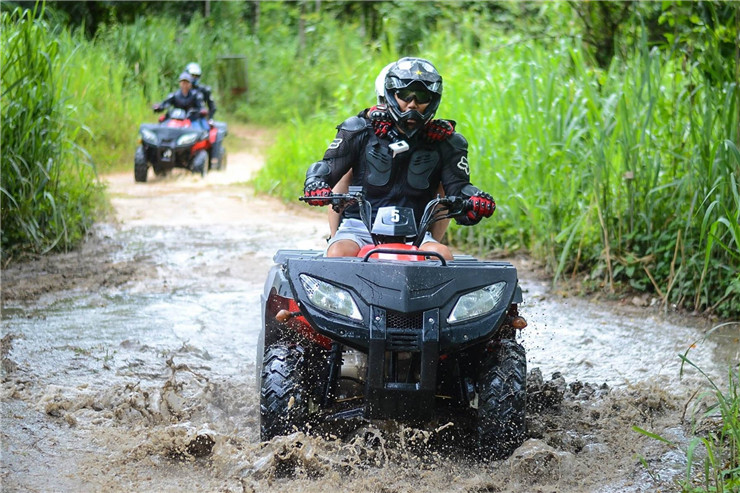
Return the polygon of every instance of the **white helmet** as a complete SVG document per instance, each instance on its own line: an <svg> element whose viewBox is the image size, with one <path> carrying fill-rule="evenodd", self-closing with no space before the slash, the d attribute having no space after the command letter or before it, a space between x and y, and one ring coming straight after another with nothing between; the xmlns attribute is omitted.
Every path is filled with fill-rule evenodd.
<svg viewBox="0 0 740 493"><path fill-rule="evenodd" d="M196 63L189 63L186 67L185 71L191 75L194 79L194 81L196 84L202 74L201 67Z"/></svg>
<svg viewBox="0 0 740 493"><path fill-rule="evenodd" d="M385 91L385 79L387 74L389 70L396 62L391 62L384 67L377 76L375 80L375 89L377 100L377 104L386 104Z"/></svg>

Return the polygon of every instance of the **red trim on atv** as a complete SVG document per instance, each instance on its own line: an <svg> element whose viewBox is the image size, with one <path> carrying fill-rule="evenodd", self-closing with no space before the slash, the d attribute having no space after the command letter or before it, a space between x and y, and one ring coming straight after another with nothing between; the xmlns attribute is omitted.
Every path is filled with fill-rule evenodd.
<svg viewBox="0 0 740 493"><path fill-rule="evenodd" d="M392 253L380 252L371 254L369 258L373 259L396 260L417 261L426 260L423 254L416 255L412 254L406 255ZM389 243L381 245L385 249L402 250L406 250L410 252L415 252L420 250L415 246L399 243ZM370 251L378 249L378 246L374 245L367 245L361 248L357 256L361 258L366 256Z"/></svg>

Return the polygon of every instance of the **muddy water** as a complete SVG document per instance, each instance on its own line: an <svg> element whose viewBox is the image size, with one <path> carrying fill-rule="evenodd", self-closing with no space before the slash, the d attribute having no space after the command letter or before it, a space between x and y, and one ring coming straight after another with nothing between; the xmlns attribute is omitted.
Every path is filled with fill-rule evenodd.
<svg viewBox="0 0 740 493"><path fill-rule="evenodd" d="M633 433L633 424L686 444L687 421L682 419L689 395L703 384L696 371L679 378L679 354L700 338L708 327L686 319L668 319L657 311L564 298L549 291L547 284L520 266L526 302L520 309L531 324L522 333L531 375L530 439L507 461L483 465L469 461L457 443L445 444L445 432L375 425L344 439L291 436L260 445L254 360L260 322L259 297L273 252L279 248L322 248L327 229L324 215L300 206L291 207L257 196L243 185L262 162L258 152L230 156L229 168L204 179L182 173L136 185L129 173L107 177L117 220L96 227L95 240L105 248L86 252L75 259L65 257L60 279L73 277L74 261L88 270L75 285L32 291L33 296L3 296L2 491L478 491L671 491L674 477L684 470L682 453ZM719 379L738 357L737 329L729 327L691 349L691 360ZM54 269L50 265L26 275L25 283L42 283ZM9 270L4 277L4 291L19 285L24 272ZM95 272L94 263L103 255L110 259ZM639 453L651 466L649 475L636 457Z"/></svg>

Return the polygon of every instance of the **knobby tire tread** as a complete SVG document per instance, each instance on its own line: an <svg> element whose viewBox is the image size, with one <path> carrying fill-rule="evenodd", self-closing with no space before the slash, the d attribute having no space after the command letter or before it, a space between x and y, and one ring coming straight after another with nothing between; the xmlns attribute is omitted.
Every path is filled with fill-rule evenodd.
<svg viewBox="0 0 740 493"><path fill-rule="evenodd" d="M478 404L477 445L481 458L499 460L507 457L524 442L526 432L525 414L526 408L526 358L524 348L514 340L502 340L480 367L478 382Z"/></svg>
<svg viewBox="0 0 740 493"><path fill-rule="evenodd" d="M306 423L308 414L307 392L303 383L302 367L304 362L304 352L300 346L290 347L283 345L276 345L266 348L261 378L260 421L261 440L266 441L276 436L288 434L303 428Z"/></svg>

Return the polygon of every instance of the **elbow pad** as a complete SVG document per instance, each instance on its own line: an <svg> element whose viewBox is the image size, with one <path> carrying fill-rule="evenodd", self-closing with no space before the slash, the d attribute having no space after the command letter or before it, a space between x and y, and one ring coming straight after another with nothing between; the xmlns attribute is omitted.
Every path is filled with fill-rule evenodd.
<svg viewBox="0 0 740 493"><path fill-rule="evenodd" d="M322 182L329 183L330 179L331 171L329 166L326 162L322 161L318 161L309 167L306 173L306 179L303 186L306 186L316 182Z"/></svg>

